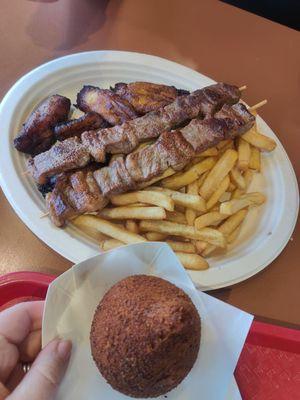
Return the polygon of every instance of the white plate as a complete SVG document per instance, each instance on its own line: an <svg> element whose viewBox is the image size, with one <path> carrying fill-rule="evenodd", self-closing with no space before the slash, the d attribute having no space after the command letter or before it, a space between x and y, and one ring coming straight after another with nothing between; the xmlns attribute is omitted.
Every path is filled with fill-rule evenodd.
<svg viewBox="0 0 300 400"><path fill-rule="evenodd" d="M179 88L194 90L213 83L211 79L188 68L161 58L142 54L116 51L96 51L76 54L57 59L41 66L24 76L12 87L3 100L0 107L1 136L0 141L0 183L7 198L16 212L26 225L42 240L49 246L72 262L77 263L98 253L98 245L71 226L65 229L59 229L52 225L48 218L39 218L45 210L44 200L29 177L21 173L26 170L26 157L14 149L12 142L26 117L39 102L48 95L58 93L69 97L75 103L76 94L85 83L105 87L120 81L150 81L174 85ZM253 188L263 190L268 198L267 204L256 210L252 210L237 242L234 248L225 256L210 259L211 269L201 272L191 272L192 279L201 288L206 290L219 288L239 282L255 274L267 266L283 249L291 236L297 218L299 202L298 188L294 171L286 153L276 136L260 117L258 123L262 132L275 139L278 145L275 151L263 156L263 175L255 180Z"/></svg>

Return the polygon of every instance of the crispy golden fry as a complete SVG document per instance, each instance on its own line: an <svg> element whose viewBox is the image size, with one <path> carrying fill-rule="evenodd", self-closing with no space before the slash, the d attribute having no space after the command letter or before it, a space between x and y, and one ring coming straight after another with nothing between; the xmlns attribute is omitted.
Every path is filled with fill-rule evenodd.
<svg viewBox="0 0 300 400"><path fill-rule="evenodd" d="M250 144L241 138L239 138L238 143L238 160L237 165L238 169L242 171L246 171L248 169L250 160L251 152Z"/></svg>
<svg viewBox="0 0 300 400"><path fill-rule="evenodd" d="M204 270L209 268L208 262L202 257L200 255L196 254L190 254L182 252L176 252L176 254L180 261L184 267L185 268L191 270Z"/></svg>
<svg viewBox="0 0 300 400"><path fill-rule="evenodd" d="M175 191L169 189L158 187L152 187L152 190L156 190L160 192L164 193L170 196L173 200L175 204L176 205L190 208L197 211L202 211L200 212L206 211L206 205L204 200L201 196L197 195L192 195Z"/></svg>
<svg viewBox="0 0 300 400"><path fill-rule="evenodd" d="M220 204L221 203L227 201L229 201L231 199L232 193L228 191L226 191L226 193L225 191L219 199Z"/></svg>
<svg viewBox="0 0 300 400"><path fill-rule="evenodd" d="M155 219L160 220L166 218L166 212L163 208L159 207L134 207L120 206L122 207L109 208L105 208L98 214L102 217L112 219Z"/></svg>
<svg viewBox="0 0 300 400"><path fill-rule="evenodd" d="M230 244L235 241L238 237L240 233L242 225L242 222L236 229L232 231L233 232L229 234L227 238L228 244Z"/></svg>
<svg viewBox="0 0 300 400"><path fill-rule="evenodd" d="M217 156L218 154L218 149L216 147L213 147L209 148L203 152L198 155L201 157Z"/></svg>
<svg viewBox="0 0 300 400"><path fill-rule="evenodd" d="M227 191L232 192L236 189L236 186L231 182L230 182L228 187L227 190Z"/></svg>
<svg viewBox="0 0 300 400"><path fill-rule="evenodd" d="M244 190L245 190L246 186L246 184L244 178L241 174L237 167L233 167L231 171L230 172L230 177L232 181L239 189Z"/></svg>
<svg viewBox="0 0 300 400"><path fill-rule="evenodd" d="M131 207L149 207L149 204L143 203L131 203L133 204L129 204L126 206Z"/></svg>
<svg viewBox="0 0 300 400"><path fill-rule="evenodd" d="M261 154L259 149L253 146L251 146L251 154L249 164L249 168L254 169L252 170L260 171L261 167Z"/></svg>
<svg viewBox="0 0 300 400"><path fill-rule="evenodd" d="M169 211L174 211L174 201L167 195L163 193L158 193L157 191L145 190L144 191L140 191L117 195L111 197L111 203L115 205L121 206L139 202L144 203L151 204L156 206L161 207Z"/></svg>
<svg viewBox="0 0 300 400"><path fill-rule="evenodd" d="M136 234L139 233L139 230L137 222L132 220L127 220L125 224L126 229L131 232Z"/></svg>
<svg viewBox="0 0 300 400"><path fill-rule="evenodd" d="M202 185L206 178L209 173L209 170L207 171L203 174L201 176L197 181L198 183L198 192L199 190L199 189Z"/></svg>
<svg viewBox="0 0 300 400"><path fill-rule="evenodd" d="M94 239L98 242L102 240L104 240L108 238L109 237L100 232L96 229L92 227L87 226L81 222L83 221L78 217L71 221L72 225L74 225L79 229L85 233L85 234Z"/></svg>
<svg viewBox="0 0 300 400"><path fill-rule="evenodd" d="M215 164L215 158L209 157L198 163L194 165L186 171L173 177L167 178L162 181L162 186L169 189L178 189L191 183L199 178L203 173L212 168Z"/></svg>
<svg viewBox="0 0 300 400"><path fill-rule="evenodd" d="M197 215L195 210L188 208L187 207L185 214L187 224L192 226L194 225L194 221ZM187 186L187 193L190 194L194 195L198 195L198 181L196 180Z"/></svg>
<svg viewBox="0 0 300 400"><path fill-rule="evenodd" d="M108 239L100 242L100 248L104 251L108 251L110 250L124 245L124 243L123 242L116 239Z"/></svg>
<svg viewBox="0 0 300 400"><path fill-rule="evenodd" d="M172 168L168 168L164 173L159 176L155 177L152 179L146 182L139 184L139 188L142 189L152 185L157 182L174 174L175 174L175 172Z"/></svg>
<svg viewBox="0 0 300 400"><path fill-rule="evenodd" d="M244 174L244 178L246 186L244 191L238 188L233 192L232 198L234 199L238 198L243 194L245 193L249 186L253 178L253 174L254 174L252 170L250 169L248 169Z"/></svg>
<svg viewBox="0 0 300 400"><path fill-rule="evenodd" d="M108 236L121 241L127 244L140 242L144 242L147 240L143 236L132 233L120 226L95 216L89 215L83 215L76 218L77 222L83 226L92 228Z"/></svg>
<svg viewBox="0 0 300 400"><path fill-rule="evenodd" d="M236 151L228 148L215 165L210 171L208 175L200 189L199 192L204 199L209 199L213 193L217 190L223 180L233 167L237 159L238 155Z"/></svg>
<svg viewBox="0 0 300 400"><path fill-rule="evenodd" d="M184 242L167 240L166 242L173 250L177 252L190 253L195 253L196 249L194 244L190 242Z"/></svg>
<svg viewBox="0 0 300 400"><path fill-rule="evenodd" d="M221 150L222 149L230 143L231 143L231 140L229 139L225 140L224 140L218 143L216 147L217 147L218 150Z"/></svg>
<svg viewBox="0 0 300 400"><path fill-rule="evenodd" d="M211 225L216 224L229 217L225 214L221 214L220 212L210 212L206 214L204 214L202 215L197 218L196 219L194 225L196 229L200 229Z"/></svg>
<svg viewBox="0 0 300 400"><path fill-rule="evenodd" d="M240 196L239 198L231 200L227 202L222 203L220 206L220 211L221 213L231 215L244 208L250 206L255 206L260 205L265 202L266 198L265 197L262 193L254 192L250 193L248 193Z"/></svg>
<svg viewBox="0 0 300 400"><path fill-rule="evenodd" d="M167 238L168 235L156 232L146 232L145 235L146 239L150 241L162 241Z"/></svg>
<svg viewBox="0 0 300 400"><path fill-rule="evenodd" d="M196 247L196 251L199 255L200 254L205 250L208 245L208 243L203 241L194 241L195 247Z"/></svg>
<svg viewBox="0 0 300 400"><path fill-rule="evenodd" d="M247 132L242 136L243 139L252 145L258 148L262 151L266 151L268 152L273 151L276 147L276 142L272 139L258 132L257 131L255 127L253 127Z"/></svg>
<svg viewBox="0 0 300 400"><path fill-rule="evenodd" d="M218 230L209 228L205 228L198 230L193 227L187 225L179 224L173 222L165 221L144 220L140 222L140 230L145 232L151 231L163 233L169 235L176 236L180 236L191 239L202 240L215 245L219 247L226 247L226 242L225 237Z"/></svg>
<svg viewBox="0 0 300 400"><path fill-rule="evenodd" d="M227 175L220 183L218 187L208 200L206 204L208 210L210 210L215 205L216 205L220 198L227 190L229 186L230 182L229 176Z"/></svg>
<svg viewBox="0 0 300 400"><path fill-rule="evenodd" d="M185 214L178 211L170 212L167 211L166 213L167 215L166 220L169 221L178 223L183 224L187 224L187 222Z"/></svg>
<svg viewBox="0 0 300 400"><path fill-rule="evenodd" d="M229 217L218 229L224 236L228 238L228 237L242 222L245 218L248 212L248 210L246 209L242 209L235 214ZM202 253L203 256L206 257L214 251L215 251L217 247L213 245L208 245L204 251Z"/></svg>

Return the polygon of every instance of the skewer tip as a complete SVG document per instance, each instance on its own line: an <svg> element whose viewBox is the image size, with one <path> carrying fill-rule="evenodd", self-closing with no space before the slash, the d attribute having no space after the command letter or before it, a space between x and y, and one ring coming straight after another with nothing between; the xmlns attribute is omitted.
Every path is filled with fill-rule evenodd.
<svg viewBox="0 0 300 400"><path fill-rule="evenodd" d="M48 216L49 216L49 212L47 212L42 214L41 213L40 218L44 218Z"/></svg>
<svg viewBox="0 0 300 400"><path fill-rule="evenodd" d="M239 91L241 92L247 89L247 85L242 85L244 86L239 87Z"/></svg>
<svg viewBox="0 0 300 400"><path fill-rule="evenodd" d="M250 107L249 106L249 111L254 111L263 106L267 103L267 100L265 99L260 102Z"/></svg>

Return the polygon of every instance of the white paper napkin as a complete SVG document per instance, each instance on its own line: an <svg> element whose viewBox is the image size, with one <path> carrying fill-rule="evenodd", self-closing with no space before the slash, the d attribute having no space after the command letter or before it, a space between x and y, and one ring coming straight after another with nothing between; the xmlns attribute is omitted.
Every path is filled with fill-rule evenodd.
<svg viewBox="0 0 300 400"><path fill-rule="evenodd" d="M201 343L198 358L192 370L179 386L167 394L168 400L225 400L233 383L233 373L253 318L252 316L197 290L186 272L169 246L161 243L140 243L119 248L87 260L75 266L56 279L50 286L47 294L43 326L43 346L56 337L71 339L74 347L68 370L58 392L57 400L123 400L131 398L112 389L99 373L91 357L89 337L91 323L96 306L109 288L123 278L136 274L146 274L161 277L173 283L187 293L195 305L201 317Z"/></svg>

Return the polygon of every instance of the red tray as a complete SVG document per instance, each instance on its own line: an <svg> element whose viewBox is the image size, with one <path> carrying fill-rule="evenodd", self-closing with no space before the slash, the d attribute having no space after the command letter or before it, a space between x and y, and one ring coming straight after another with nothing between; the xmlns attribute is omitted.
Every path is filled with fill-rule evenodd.
<svg viewBox="0 0 300 400"><path fill-rule="evenodd" d="M254 321L248 335L235 372L235 375L241 394L243 400L300 400L300 331L285 328L277 326ZM0 311L22 301L39 300L44 299L47 292L48 286L55 277L51 275L47 275L39 273L25 272L17 272L0 277Z"/></svg>

